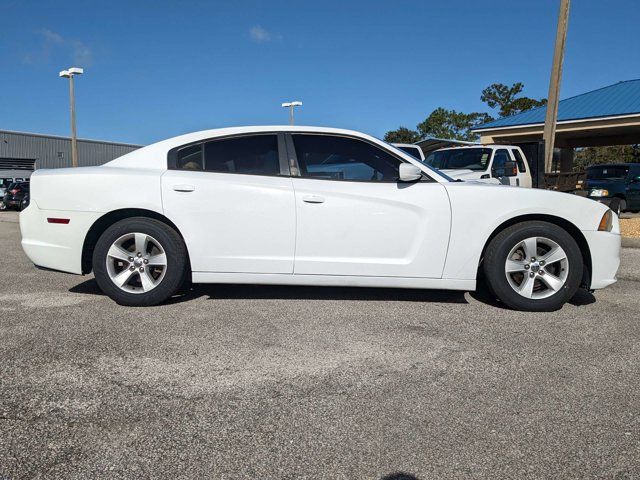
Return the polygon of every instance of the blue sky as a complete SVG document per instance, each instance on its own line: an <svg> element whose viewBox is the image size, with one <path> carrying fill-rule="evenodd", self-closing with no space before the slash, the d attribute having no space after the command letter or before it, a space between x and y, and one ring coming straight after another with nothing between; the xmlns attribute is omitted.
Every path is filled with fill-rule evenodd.
<svg viewBox="0 0 640 480"><path fill-rule="evenodd" d="M546 97L559 0L411 1L180 1L0 1L0 61L0 129L69 135L67 82L57 77L57 72L72 65L85 66L85 74L76 81L79 137L145 144L190 131L234 125L287 123L286 111L280 107L280 102L300 98L305 104L296 114L296 123L351 128L379 136L401 124L412 128L438 106L465 111L488 111L479 99L481 90L490 83L523 81L527 96ZM572 2L562 93L563 98L619 81L640 77L640 40L637 33L640 17L636 1L579 0Z"/></svg>

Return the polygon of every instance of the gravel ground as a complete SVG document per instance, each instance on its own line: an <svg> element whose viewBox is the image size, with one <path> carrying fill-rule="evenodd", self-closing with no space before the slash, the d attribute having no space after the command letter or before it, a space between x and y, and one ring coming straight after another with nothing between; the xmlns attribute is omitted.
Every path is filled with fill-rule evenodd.
<svg viewBox="0 0 640 480"><path fill-rule="evenodd" d="M623 236L628 237L636 238L640 238L640 218L636 217L637 218L621 218L620 221L621 232Z"/></svg>
<svg viewBox="0 0 640 480"><path fill-rule="evenodd" d="M466 292L239 286L202 286L165 306L143 309L120 308L98 292L93 279L35 270L21 252L17 224L0 221L0 241L3 247L0 289L0 478L384 478L640 478L640 249L624 249L618 284L592 295L582 292L560 311L548 314L513 312L477 299Z"/></svg>

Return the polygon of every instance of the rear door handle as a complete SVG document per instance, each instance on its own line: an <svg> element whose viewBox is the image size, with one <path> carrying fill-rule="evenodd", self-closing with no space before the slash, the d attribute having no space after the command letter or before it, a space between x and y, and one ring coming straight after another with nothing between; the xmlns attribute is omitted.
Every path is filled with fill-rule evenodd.
<svg viewBox="0 0 640 480"><path fill-rule="evenodd" d="M316 195L306 195L304 196L303 197L303 201L307 203L311 203L318 204L324 203L325 201L324 197L323 197Z"/></svg>
<svg viewBox="0 0 640 480"><path fill-rule="evenodd" d="M191 185L181 184L183 185L175 185L173 186L173 190L179 192L191 192L195 191L195 186Z"/></svg>

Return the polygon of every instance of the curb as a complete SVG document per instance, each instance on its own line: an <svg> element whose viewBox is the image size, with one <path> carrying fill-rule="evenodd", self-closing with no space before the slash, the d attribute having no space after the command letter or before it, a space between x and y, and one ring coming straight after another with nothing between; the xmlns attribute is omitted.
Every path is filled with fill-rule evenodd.
<svg viewBox="0 0 640 480"><path fill-rule="evenodd" d="M640 248L640 238L624 237L622 237L622 247L625 248Z"/></svg>

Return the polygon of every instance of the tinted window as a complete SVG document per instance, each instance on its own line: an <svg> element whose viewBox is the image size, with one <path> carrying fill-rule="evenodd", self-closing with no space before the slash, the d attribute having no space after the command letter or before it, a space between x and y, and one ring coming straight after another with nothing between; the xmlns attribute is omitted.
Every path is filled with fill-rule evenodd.
<svg viewBox="0 0 640 480"><path fill-rule="evenodd" d="M587 168L587 179L616 179L618 180L625 179L629 171L629 167L622 165L610 165L606 166L595 166Z"/></svg>
<svg viewBox="0 0 640 480"><path fill-rule="evenodd" d="M439 169L467 169L475 171L482 171L486 170L491 154L491 149L485 148L460 148L456 149L452 149L436 151L429 155L424 162L433 167Z"/></svg>
<svg viewBox="0 0 640 480"><path fill-rule="evenodd" d="M259 175L280 175L277 135L257 135L250 136L218 140L206 143L204 147L204 154L205 158L204 167L205 171Z"/></svg>
<svg viewBox="0 0 640 480"><path fill-rule="evenodd" d="M494 175L499 177L500 176L505 176L506 172L506 163L511 161L507 150L501 149L496 151L493 161L492 166L492 170Z"/></svg>
<svg viewBox="0 0 640 480"><path fill-rule="evenodd" d="M526 172L526 164L523 157L518 150L514 149L512 152L515 158L517 164L518 170L522 173Z"/></svg>
<svg viewBox="0 0 640 480"><path fill-rule="evenodd" d="M183 170L202 170L202 146L199 144L178 149L176 156L176 168Z"/></svg>
<svg viewBox="0 0 640 480"><path fill-rule="evenodd" d="M356 181L397 181L400 161L386 152L366 142L344 137L320 135L293 135L293 139L301 176L311 178Z"/></svg>

